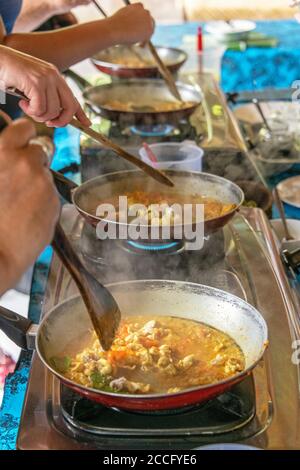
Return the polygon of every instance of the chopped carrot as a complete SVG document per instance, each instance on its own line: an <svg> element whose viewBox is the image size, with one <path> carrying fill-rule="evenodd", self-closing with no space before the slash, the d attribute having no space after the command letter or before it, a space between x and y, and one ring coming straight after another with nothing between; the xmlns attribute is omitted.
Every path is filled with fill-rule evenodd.
<svg viewBox="0 0 300 470"><path fill-rule="evenodd" d="M134 354L132 351L126 350L112 350L108 352L107 357L108 361L111 363L115 363L122 362L122 361L130 356L134 356Z"/></svg>
<svg viewBox="0 0 300 470"><path fill-rule="evenodd" d="M157 340L153 340L149 338L145 337L141 337L140 340L139 340L142 345L146 348L154 347L158 347L159 346L159 342Z"/></svg>

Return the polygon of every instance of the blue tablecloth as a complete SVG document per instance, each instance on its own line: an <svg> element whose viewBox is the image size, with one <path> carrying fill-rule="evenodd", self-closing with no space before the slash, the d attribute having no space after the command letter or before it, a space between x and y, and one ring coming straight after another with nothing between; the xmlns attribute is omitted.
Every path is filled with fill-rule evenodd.
<svg viewBox="0 0 300 470"><path fill-rule="evenodd" d="M236 91L257 89L261 89L265 87L288 87L296 80L300 79L300 25L295 19L280 21L258 21L256 31L276 37L280 40L277 48L248 48L245 52L233 51L227 51L224 55L222 62L221 75L221 83L224 91ZM180 47L182 43L182 38L187 35L196 35L198 26L204 24L193 22L177 26L179 25L162 26L158 27L154 37L154 42L163 45L171 45L175 47Z"/></svg>
<svg viewBox="0 0 300 470"><path fill-rule="evenodd" d="M294 21L283 21L259 22L257 27L259 31L278 37L280 41L279 47L272 49L261 49L257 48L249 49L243 53L239 52L227 51L223 57L222 66L222 86L225 91L241 90L257 88L262 88L266 86L287 87L295 80L300 78L300 25ZM7 379L3 405L0 411L0 449L15 449L16 439L28 377L31 357L31 353L22 353L16 372ZM30 305L29 316L33 321L38 321L40 314L52 253L49 247L42 255L36 264ZM79 161L78 146L79 138L78 133L70 128L56 131L56 138L57 152L53 164L54 169L59 169ZM196 34L199 23L190 23L182 25L161 26L157 28L154 40L157 44L177 46L181 45L183 36ZM300 218L299 212L287 206L287 215ZM284 177L289 177L287 173Z"/></svg>

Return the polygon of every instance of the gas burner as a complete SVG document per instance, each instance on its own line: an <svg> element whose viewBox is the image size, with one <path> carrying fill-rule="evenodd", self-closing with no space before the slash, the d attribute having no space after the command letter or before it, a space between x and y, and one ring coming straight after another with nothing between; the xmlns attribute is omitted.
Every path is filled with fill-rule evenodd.
<svg viewBox="0 0 300 470"><path fill-rule="evenodd" d="M138 126L138 125L130 127L130 131L132 134L144 137L162 137L167 136L173 133L174 131L174 126L173 126L169 124L160 124L158 125L142 125Z"/></svg>
<svg viewBox="0 0 300 470"><path fill-rule="evenodd" d="M140 242L129 240L122 243L122 247L126 250L133 253L140 254L157 254L161 255L166 254L176 254L184 250L184 243L181 241L169 240L169 241L153 243L145 242L140 241Z"/></svg>
<svg viewBox="0 0 300 470"><path fill-rule="evenodd" d="M181 240L169 240L153 242L138 240L99 240L96 236L95 229L88 224L84 223L78 245L78 249L81 253L87 268L99 281L107 283L132 279L149 278L182 280L195 282L202 272L219 267L224 261L226 248L223 229L213 233L205 239L204 246L199 250L188 251L185 243Z"/></svg>
<svg viewBox="0 0 300 470"><path fill-rule="evenodd" d="M81 397L63 385L60 388L60 399L62 414L67 423L71 424L75 429L98 436L116 436L120 435L144 437L149 436L176 436L205 435L213 432L217 434L229 432L242 428L251 421L255 414L255 394L253 377L249 376L241 383L217 398L198 406L175 410L159 412L135 412L109 408Z"/></svg>

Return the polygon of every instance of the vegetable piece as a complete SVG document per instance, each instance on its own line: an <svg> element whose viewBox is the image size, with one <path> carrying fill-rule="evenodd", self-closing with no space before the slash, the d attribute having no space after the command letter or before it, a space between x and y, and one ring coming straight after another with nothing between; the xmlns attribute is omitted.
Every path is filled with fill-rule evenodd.
<svg viewBox="0 0 300 470"><path fill-rule="evenodd" d="M101 374L100 372L96 371L94 371L90 376L90 378L92 382L92 387L96 389L102 390L108 392L114 392L115 390L111 387L110 387L106 377Z"/></svg>
<svg viewBox="0 0 300 470"><path fill-rule="evenodd" d="M71 360L72 360L69 356L57 357L55 356L50 359L50 363L57 372L62 373L66 373L69 368L71 364Z"/></svg>

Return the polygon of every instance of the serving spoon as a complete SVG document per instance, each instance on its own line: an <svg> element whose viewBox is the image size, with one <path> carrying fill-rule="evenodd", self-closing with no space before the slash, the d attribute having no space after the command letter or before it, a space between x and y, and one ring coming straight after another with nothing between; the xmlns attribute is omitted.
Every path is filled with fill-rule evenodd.
<svg viewBox="0 0 300 470"><path fill-rule="evenodd" d="M71 119L70 125L84 133L107 148L109 148L112 150L122 158L133 164L154 179L160 183L170 187L174 187L173 181L165 174L161 171L148 165L140 159L124 150L124 149L101 133L96 131L89 127L83 125L76 119ZM15 89L9 88L4 91L10 95L19 98L28 102L30 100L20 91Z"/></svg>

